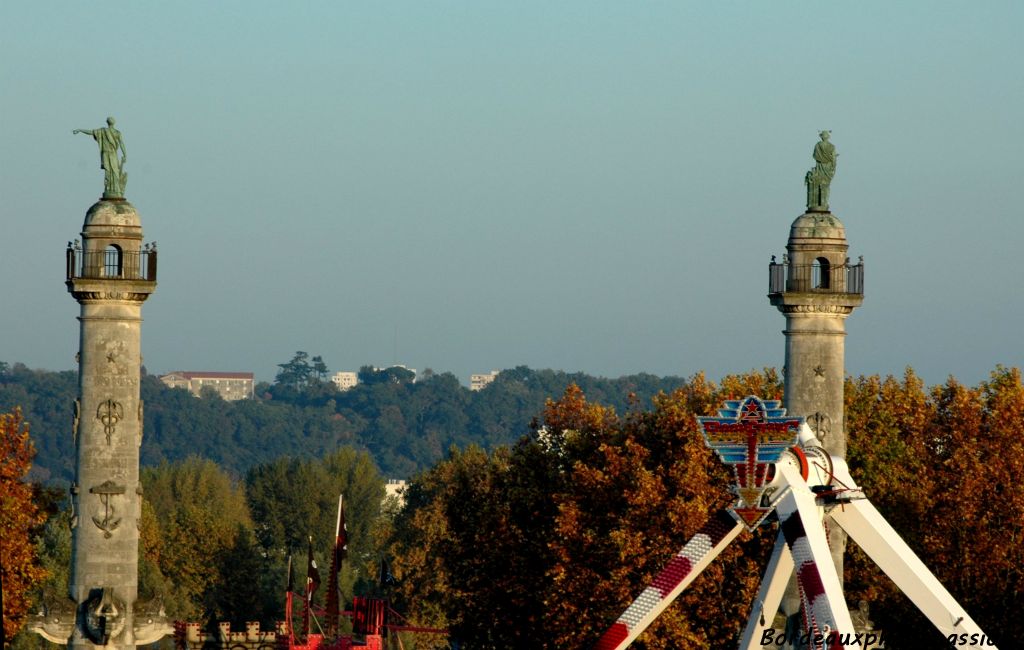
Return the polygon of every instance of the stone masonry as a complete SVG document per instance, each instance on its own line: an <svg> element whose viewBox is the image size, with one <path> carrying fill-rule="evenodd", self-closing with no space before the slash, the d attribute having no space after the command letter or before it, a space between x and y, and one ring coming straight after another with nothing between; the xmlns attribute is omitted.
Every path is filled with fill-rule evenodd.
<svg viewBox="0 0 1024 650"><path fill-rule="evenodd" d="M65 642L73 649L106 648L133 648L138 644L149 643L171 631L169 627L135 612L138 581L137 565L142 488L139 478L139 449L143 434L143 405L140 394L142 304L156 289L156 246L144 245L140 219L133 205L122 199L104 200L95 203L86 214L81 243L69 244L67 255L67 288L80 305L79 398L75 403L73 429L76 451L76 477L72 489L72 565L69 592L75 608L74 626Z"/></svg>

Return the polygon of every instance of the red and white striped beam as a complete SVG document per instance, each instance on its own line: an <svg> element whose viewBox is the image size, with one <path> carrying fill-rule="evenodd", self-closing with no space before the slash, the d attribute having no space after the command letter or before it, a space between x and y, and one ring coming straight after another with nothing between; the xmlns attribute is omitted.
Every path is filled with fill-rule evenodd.
<svg viewBox="0 0 1024 650"><path fill-rule="evenodd" d="M643 632L653 621L721 552L744 528L744 524L727 510L720 510L690 539L682 549L654 579L652 583L640 594L598 641L592 650L619 650L625 648Z"/></svg>
<svg viewBox="0 0 1024 650"><path fill-rule="evenodd" d="M854 629L831 554L819 509L814 496L795 469L782 463L776 465L776 471L781 472L791 488L777 505L780 527L791 553L805 620L805 630L809 635L811 650L843 649L842 638L852 636Z"/></svg>

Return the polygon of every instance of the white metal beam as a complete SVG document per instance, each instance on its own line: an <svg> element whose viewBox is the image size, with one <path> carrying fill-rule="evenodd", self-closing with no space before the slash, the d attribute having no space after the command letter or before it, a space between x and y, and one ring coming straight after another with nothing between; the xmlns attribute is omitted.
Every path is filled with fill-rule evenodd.
<svg viewBox="0 0 1024 650"><path fill-rule="evenodd" d="M957 602L870 502L862 498L837 507L829 513L833 519L897 585L940 632L947 639L954 635L966 642L958 647L993 647L979 626Z"/></svg>
<svg viewBox="0 0 1024 650"><path fill-rule="evenodd" d="M782 531L778 535L756 598L752 606L749 618L739 645L740 650L753 650L764 647L760 642L765 630L772 627L772 623L777 613L787 585L794 571L794 562Z"/></svg>

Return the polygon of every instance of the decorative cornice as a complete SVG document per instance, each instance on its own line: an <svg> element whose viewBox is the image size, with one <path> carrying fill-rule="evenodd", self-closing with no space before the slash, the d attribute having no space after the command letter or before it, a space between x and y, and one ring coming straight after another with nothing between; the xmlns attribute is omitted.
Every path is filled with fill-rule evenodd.
<svg viewBox="0 0 1024 650"><path fill-rule="evenodd" d="M828 304L782 304L777 306L782 313L787 314L805 314L812 313L849 315L854 309L854 305Z"/></svg>
<svg viewBox="0 0 1024 650"><path fill-rule="evenodd" d="M81 303L88 303L110 301L121 301L142 303L149 297L150 293L142 293L123 291L73 291L72 294L77 301Z"/></svg>
<svg viewBox="0 0 1024 650"><path fill-rule="evenodd" d="M863 295L850 293L789 292L769 294L769 302L784 314L830 314L840 316L846 316L863 303Z"/></svg>

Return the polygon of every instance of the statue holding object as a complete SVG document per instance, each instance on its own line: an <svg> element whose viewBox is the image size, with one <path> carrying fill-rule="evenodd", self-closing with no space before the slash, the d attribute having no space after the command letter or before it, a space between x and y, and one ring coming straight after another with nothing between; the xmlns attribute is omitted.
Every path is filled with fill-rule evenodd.
<svg viewBox="0 0 1024 650"><path fill-rule="evenodd" d="M807 211L829 212L829 198L830 184L835 174L838 155L834 145L829 140L831 132L825 129L819 133L821 140L814 146L813 157L816 162L816 166L805 175L805 182L807 189Z"/></svg>
<svg viewBox="0 0 1024 650"><path fill-rule="evenodd" d="M127 155L121 132L114 128L115 121L113 117L107 117L107 127L90 130L86 129L74 129L73 134L83 133L92 136L99 146L101 167L105 171L103 199L123 199L128 174L123 170ZM122 154L118 158L118 150Z"/></svg>

